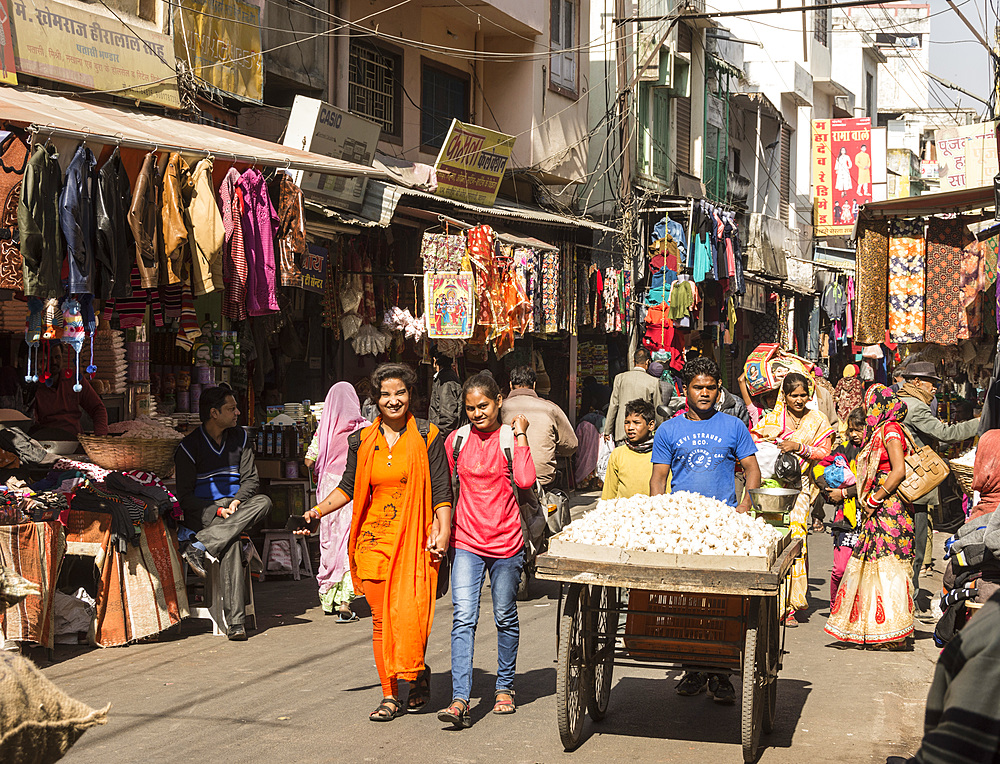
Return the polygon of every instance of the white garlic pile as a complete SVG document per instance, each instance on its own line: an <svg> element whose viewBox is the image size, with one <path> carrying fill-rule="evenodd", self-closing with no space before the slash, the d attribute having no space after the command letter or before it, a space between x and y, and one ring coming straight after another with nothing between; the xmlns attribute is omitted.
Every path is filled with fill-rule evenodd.
<svg viewBox="0 0 1000 764"><path fill-rule="evenodd" d="M570 524L560 536L562 540L584 544L676 554L767 556L776 541L782 538L782 532L758 518L737 512L731 507L714 499L688 492L677 492L654 497L639 495L624 499L601 500L595 509Z"/></svg>

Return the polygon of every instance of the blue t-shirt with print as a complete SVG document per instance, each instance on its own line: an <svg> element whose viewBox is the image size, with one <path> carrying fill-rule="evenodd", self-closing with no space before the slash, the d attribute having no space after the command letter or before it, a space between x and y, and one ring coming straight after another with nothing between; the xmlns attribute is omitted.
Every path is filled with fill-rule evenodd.
<svg viewBox="0 0 1000 764"><path fill-rule="evenodd" d="M669 465L671 469L671 490L693 492L736 506L735 479L736 464L741 460L756 453L757 449L746 426L737 417L717 412L707 420L693 421L680 414L660 425L656 430L652 454L652 463Z"/></svg>

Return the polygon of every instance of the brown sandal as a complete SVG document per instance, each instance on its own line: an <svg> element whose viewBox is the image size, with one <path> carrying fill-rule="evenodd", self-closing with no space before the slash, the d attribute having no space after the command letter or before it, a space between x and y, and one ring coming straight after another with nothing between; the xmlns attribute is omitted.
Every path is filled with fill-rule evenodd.
<svg viewBox="0 0 1000 764"><path fill-rule="evenodd" d="M513 699L515 694L513 690L497 690L495 693L495 704L492 713L498 715L506 715L516 713L516 707ZM509 700L499 700L502 695L508 696Z"/></svg>
<svg viewBox="0 0 1000 764"><path fill-rule="evenodd" d="M387 722L392 720L403 713L403 708L401 703L396 698L388 697L384 697L377 708L369 716L370 721L377 722Z"/></svg>

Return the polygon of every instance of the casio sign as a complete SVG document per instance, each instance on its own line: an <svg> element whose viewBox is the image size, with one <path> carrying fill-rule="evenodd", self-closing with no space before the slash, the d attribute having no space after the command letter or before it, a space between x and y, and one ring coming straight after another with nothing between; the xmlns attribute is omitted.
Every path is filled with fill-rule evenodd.
<svg viewBox="0 0 1000 764"><path fill-rule="evenodd" d="M342 114L326 109L321 109L319 116L319 122L335 129L340 129L342 118Z"/></svg>

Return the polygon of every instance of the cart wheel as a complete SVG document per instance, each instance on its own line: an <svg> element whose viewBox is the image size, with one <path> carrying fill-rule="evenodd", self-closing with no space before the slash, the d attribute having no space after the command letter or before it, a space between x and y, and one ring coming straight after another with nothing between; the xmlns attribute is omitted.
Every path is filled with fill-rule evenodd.
<svg viewBox="0 0 1000 764"><path fill-rule="evenodd" d="M585 637L587 664L588 709L590 717L595 721L601 721L605 716L608 706L611 692L614 662L614 647L618 623L618 612L607 612L618 608L617 588L595 586L591 588L589 599L588 627ZM594 659L597 653L607 647L607 653L601 662L597 663Z"/></svg>
<svg viewBox="0 0 1000 764"><path fill-rule="evenodd" d="M764 606L760 598L752 598L750 606L749 624L745 637L742 677L742 739L744 762L756 762L758 757L764 706L764 683L766 679L766 625L762 630L763 612Z"/></svg>
<svg viewBox="0 0 1000 764"><path fill-rule="evenodd" d="M586 587L579 584L569 585L559 626L560 639L556 680L557 719L560 737L566 751L573 751L581 743L583 724L587 705L587 679L584 667L585 659L584 620L587 613Z"/></svg>
<svg viewBox="0 0 1000 764"><path fill-rule="evenodd" d="M764 694L765 700L763 711L762 728L764 733L768 734L773 731L776 712L776 698L778 667L780 660L780 630L778 622L777 599L772 597L764 599L766 609L764 615L764 621L766 625L767 637L765 641L767 653L766 668L766 685Z"/></svg>

